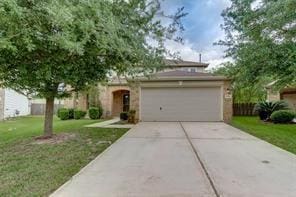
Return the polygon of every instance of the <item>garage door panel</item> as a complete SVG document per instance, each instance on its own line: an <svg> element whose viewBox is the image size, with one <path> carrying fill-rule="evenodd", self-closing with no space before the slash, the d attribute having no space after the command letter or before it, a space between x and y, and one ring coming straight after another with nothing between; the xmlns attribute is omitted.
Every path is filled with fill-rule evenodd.
<svg viewBox="0 0 296 197"><path fill-rule="evenodd" d="M212 88L142 88L141 95L141 119L144 121L221 121L221 87L214 87Z"/></svg>

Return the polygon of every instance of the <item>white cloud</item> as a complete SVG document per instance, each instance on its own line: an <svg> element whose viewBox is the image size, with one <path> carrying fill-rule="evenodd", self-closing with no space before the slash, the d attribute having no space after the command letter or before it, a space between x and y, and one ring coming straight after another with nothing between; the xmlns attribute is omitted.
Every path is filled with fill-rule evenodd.
<svg viewBox="0 0 296 197"><path fill-rule="evenodd" d="M252 10L256 10L260 8L263 4L263 1L261 0L254 0L256 1L252 2L251 7Z"/></svg>
<svg viewBox="0 0 296 197"><path fill-rule="evenodd" d="M223 23L223 19L220 15L223 9L231 5L231 1L227 0L190 0L186 1L182 0L167 0L164 9L167 11L175 10L176 7L185 6L185 10L190 14L183 19L185 27L185 32L181 35L184 39L184 45L171 41L166 42L166 48L172 52L179 52L179 54L183 60L195 61L199 61L199 54L202 53L202 61L210 64L210 68L216 67L225 62L230 61L229 57L228 59L224 58L224 52L225 48L221 46L214 46L213 43L224 39L225 35L223 30L218 26Z"/></svg>
<svg viewBox="0 0 296 197"><path fill-rule="evenodd" d="M204 3L206 3L206 5L210 6L214 6L219 3L224 6L230 6L231 4L232 3L228 0L208 0Z"/></svg>
<svg viewBox="0 0 296 197"><path fill-rule="evenodd" d="M228 58L224 58L223 55L223 48L219 46L208 46L199 51L195 49L194 50L194 45L187 40L185 40L184 44L182 44L172 41L167 41L166 44L166 48L172 52L177 53L179 53L180 57L184 60L193 61L199 61L199 55L201 52L202 56L202 62L209 63L209 69L219 66L220 64L231 60Z"/></svg>

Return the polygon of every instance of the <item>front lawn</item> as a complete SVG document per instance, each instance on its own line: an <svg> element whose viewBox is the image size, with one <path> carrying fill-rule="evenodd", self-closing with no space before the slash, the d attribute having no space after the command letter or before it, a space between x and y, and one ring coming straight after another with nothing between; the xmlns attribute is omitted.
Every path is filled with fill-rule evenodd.
<svg viewBox="0 0 296 197"><path fill-rule="evenodd" d="M236 127L268 142L282 148L295 154L296 154L296 124L281 124L265 123L261 121L260 121L258 117L238 116L233 118L233 120L231 124Z"/></svg>
<svg viewBox="0 0 296 197"><path fill-rule="evenodd" d="M70 138L62 142L52 143L44 143L38 144L33 138L42 134L43 117L34 117L24 117L9 121L0 122L0 196L46 196L55 190L75 174L84 166L92 160L111 144L125 133L128 129L113 129L91 128L84 128L83 125L99 122L92 120L75 120L61 121L57 119L54 120L54 132L68 136Z"/></svg>

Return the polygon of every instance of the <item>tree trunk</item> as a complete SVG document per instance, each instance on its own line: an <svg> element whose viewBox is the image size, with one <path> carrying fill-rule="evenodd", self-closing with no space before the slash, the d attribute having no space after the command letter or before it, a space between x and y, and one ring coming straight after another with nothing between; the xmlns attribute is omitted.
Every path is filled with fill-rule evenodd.
<svg viewBox="0 0 296 197"><path fill-rule="evenodd" d="M54 98L46 98L46 109L45 113L44 128L44 137L52 137L53 133L53 122L54 106Z"/></svg>

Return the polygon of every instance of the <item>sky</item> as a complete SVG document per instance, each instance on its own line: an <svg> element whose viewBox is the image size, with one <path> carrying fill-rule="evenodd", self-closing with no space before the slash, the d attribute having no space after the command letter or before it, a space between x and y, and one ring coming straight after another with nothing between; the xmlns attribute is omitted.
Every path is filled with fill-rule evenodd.
<svg viewBox="0 0 296 197"><path fill-rule="evenodd" d="M183 18L182 22L186 30L182 34L184 41L184 45L170 41L166 43L166 48L173 52L179 52L179 54L183 60L195 61L199 61L199 53L203 54L202 55L202 61L210 64L210 68L215 67L224 62L228 60L223 57L224 53L223 52L225 49L221 46L214 46L213 43L218 41L224 38L224 32L219 25L223 24L223 19L221 16L222 11L230 5L229 0L165 0L162 4L162 9L167 13L174 13L179 7L184 7L185 11L188 15Z"/></svg>

